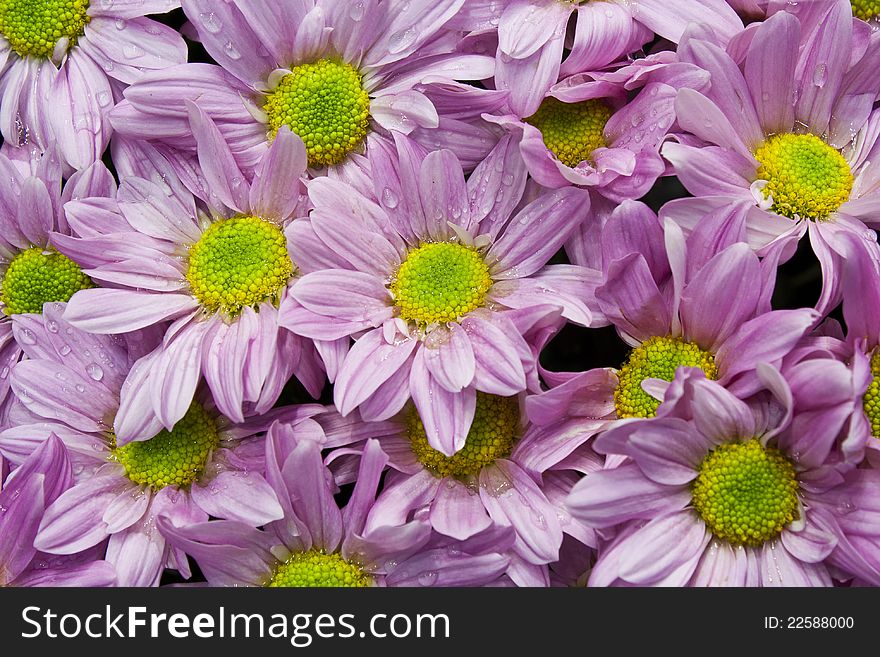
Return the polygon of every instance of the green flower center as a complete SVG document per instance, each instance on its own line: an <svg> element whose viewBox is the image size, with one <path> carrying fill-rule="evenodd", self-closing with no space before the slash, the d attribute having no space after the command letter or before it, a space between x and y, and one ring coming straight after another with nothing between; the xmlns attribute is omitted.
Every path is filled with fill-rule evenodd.
<svg viewBox="0 0 880 657"><path fill-rule="evenodd" d="M450 242L424 243L409 252L390 287L401 317L407 321L413 321L422 326L453 321L484 304L486 295L492 284L488 267L479 252L472 247Z"/></svg>
<svg viewBox="0 0 880 657"><path fill-rule="evenodd" d="M778 536L784 527L798 518L798 486L794 466L778 449L763 446L756 438L745 442L736 442L724 444L709 452L699 467L699 473L692 486L693 507L715 536L734 545L758 546Z"/></svg>
<svg viewBox="0 0 880 657"><path fill-rule="evenodd" d="M694 344L677 338L652 336L632 351L627 361L618 372L619 383L614 392L615 409L619 418L647 418L654 417L661 402L643 390L641 385L644 380L650 378L672 381L679 367L699 367L709 379L717 379L717 369L713 355Z"/></svg>
<svg viewBox="0 0 880 657"><path fill-rule="evenodd" d="M145 484L156 490L172 485L185 486L195 481L203 473L210 455L221 444L216 420L198 402L193 402L186 414L170 431L164 429L150 440L129 443L121 447L115 447L115 439L112 440L112 458L121 464L130 480L138 484Z"/></svg>
<svg viewBox="0 0 880 657"><path fill-rule="evenodd" d="M194 295L206 309L212 312L222 311L232 316L238 315L245 306L253 306L263 301L277 303L294 270L287 248L286 238L280 227L274 223L252 216L239 216L212 223L190 250L187 277Z"/></svg>
<svg viewBox="0 0 880 657"><path fill-rule="evenodd" d="M272 138L282 125L286 125L304 141L307 150L309 165L315 167L339 164L365 140L369 127L370 97L363 87L362 76L351 66L345 63L328 59L323 59L316 62L293 67L290 74L283 77L275 90L268 95L264 106Z"/></svg>
<svg viewBox="0 0 880 657"><path fill-rule="evenodd" d="M754 156L760 165L757 171L757 178L768 181L763 190L764 197L773 201L772 209L775 213L794 219L825 219L849 199L854 179L848 164L840 153L813 134L780 134L771 136L756 149Z"/></svg>
<svg viewBox="0 0 880 657"><path fill-rule="evenodd" d="M517 397L503 397L477 392L475 415L463 448L451 457L444 455L429 445L424 426L414 406L410 407L407 417L407 435L410 440L412 452L425 467L439 477L451 476L465 478L478 474L482 468L492 464L495 460L509 456L520 435L520 411Z"/></svg>
<svg viewBox="0 0 880 657"><path fill-rule="evenodd" d="M65 37L68 41L68 49L76 44L78 38L84 34L85 25L91 20L87 15L89 0L0 0L0 32L8 41L12 49L21 56L52 57L57 43Z"/></svg>
<svg viewBox="0 0 880 657"><path fill-rule="evenodd" d="M32 247L21 252L14 256L2 280L2 291L0 299L5 306L4 311L7 315L27 313L42 313L43 304L49 302L67 302L77 291L95 287L90 278L83 273L78 265L64 255L53 251L45 251L39 247Z"/></svg>
<svg viewBox="0 0 880 657"><path fill-rule="evenodd" d="M327 554L313 549L306 552L295 553L285 562L279 565L271 579L266 583L266 587L368 587L371 583L370 577L358 566L347 561L338 553Z"/></svg>
<svg viewBox="0 0 880 657"><path fill-rule="evenodd" d="M863 406L864 412L870 423L873 436L880 438L880 349L876 349L871 358L870 365L873 378L867 389L863 397Z"/></svg>
<svg viewBox="0 0 880 657"><path fill-rule="evenodd" d="M863 20L867 21L880 15L880 0L851 0L852 12L854 16Z"/></svg>
<svg viewBox="0 0 880 657"><path fill-rule="evenodd" d="M565 103L553 97L548 97L541 104L537 112L524 120L541 131L545 146L566 166L574 167L581 162L590 160L592 152L598 148L606 146L604 135L604 128L612 113L610 108L599 100L590 100L574 103Z"/></svg>

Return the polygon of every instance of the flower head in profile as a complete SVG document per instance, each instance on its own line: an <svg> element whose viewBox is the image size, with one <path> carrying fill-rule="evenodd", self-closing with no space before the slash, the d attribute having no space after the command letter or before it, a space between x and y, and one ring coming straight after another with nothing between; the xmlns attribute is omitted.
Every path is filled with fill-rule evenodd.
<svg viewBox="0 0 880 657"><path fill-rule="evenodd" d="M106 543L106 559L115 566L120 586L156 586L166 565L189 575L187 560L169 548L155 526L156 516L164 512L183 524L206 520L209 515L259 525L281 517L282 510L262 472L262 441L251 437L265 431L273 419L282 416L293 422L311 409L279 409L240 424L231 423L218 412L209 395L197 394L180 420L166 429L148 406L137 406L128 417L121 415L120 400L129 397L131 386L137 386L138 373L126 382L129 371L139 356L138 342L82 332L63 320L63 304L46 304L44 316L30 315L15 318L15 333L29 332L33 339L25 346L29 358L15 367L11 384L21 408L14 409L16 423L0 434L0 452L13 463L26 462L30 455L39 451L49 435L57 435L69 451L74 483L48 501L34 543L41 552L69 556ZM132 423L146 440L132 442L120 439L120 428Z"/></svg>
<svg viewBox="0 0 880 657"><path fill-rule="evenodd" d="M492 57L455 52L455 41L445 27L465 0L441 0L428 4L403 0L367 0L353 4L347 0L309 0L302 2L276 2L185 0L182 4L203 45L219 65L192 63L145 77L143 83L125 91L125 100L112 112L114 127L128 137L151 140L162 147L174 162L184 162L195 146L188 130L185 100L195 101L213 118L228 141L237 163L245 172L253 168L282 125L304 139L311 173L359 165L359 156L376 138L387 139L390 130L461 147L460 155L475 164L484 158L493 142L492 133L478 124L480 113L497 108L507 94L463 84L457 81L490 79L495 69Z"/></svg>
<svg viewBox="0 0 880 657"><path fill-rule="evenodd" d="M503 573L509 560L501 554L513 540L509 530L497 529L486 531L468 541L457 541L434 535L425 519L415 519L401 527L368 527L377 489L388 458L374 439L366 443L351 497L342 509L334 499L336 488L331 474L322 461L319 442L305 433L277 424L271 428L265 441L266 474L284 510L284 516L260 529L232 521L211 521L182 527L172 517L160 516L157 524L170 543L193 557L212 586L323 587L418 586L476 586L492 582Z"/></svg>
<svg viewBox="0 0 880 657"><path fill-rule="evenodd" d="M106 201L115 196L116 184L107 168L101 163L96 163L70 177L62 187L62 167L52 152L43 153L37 150L4 148L0 156L0 403L5 399L9 389L9 377L12 367L22 356L22 346L13 335L11 318L24 314L40 314L46 302L67 302L76 291L94 287L94 283L78 264L56 250L50 242L50 235L56 232L69 234L70 230L63 209L66 202L78 196L92 196ZM21 339L28 342L29 334L22 334Z"/></svg>
<svg viewBox="0 0 880 657"><path fill-rule="evenodd" d="M66 167L83 170L101 157L112 130L107 117L115 102L115 94L147 71L161 69L184 62L187 50L184 40L175 30L145 17L149 14L167 12L180 4L175 0L158 0L106 2L83 0L4 0L0 5L0 87L4 108L0 125L0 132L7 144L28 144L43 149L57 145L60 158Z"/></svg>
<svg viewBox="0 0 880 657"><path fill-rule="evenodd" d="M396 149L371 158L376 197L382 199L382 206L354 187L326 178L312 180L307 188L314 207L308 220L293 223L295 259L307 273L296 282L281 310L281 323L295 333L325 342L356 337L351 351L336 354L328 367L337 408L345 416L358 406L364 419L384 420L398 413L411 396L419 410L431 446L450 456L463 447L475 411L477 392L509 397L537 384L536 355L526 338L560 316L586 326L595 320L587 304L597 280L592 271L575 266L546 264L590 206L587 192L573 188L551 191L520 207L526 178L512 141L504 137L466 183L460 163L449 150L427 153L415 142L398 135Z"/></svg>
<svg viewBox="0 0 880 657"><path fill-rule="evenodd" d="M71 464L65 446L55 434L50 435L32 452L6 480L0 490L0 546L0 587L57 586L74 586L91 587L116 585L116 574L112 565L100 559L100 549L88 549L62 557L38 551L34 543L44 511L73 484Z"/></svg>
<svg viewBox="0 0 880 657"><path fill-rule="evenodd" d="M270 409L293 372L315 396L320 393L324 376L313 343L278 328L278 306L288 294L288 285L300 273L290 255L287 231L300 199L299 177L306 168L304 143L283 127L252 179L244 178L214 123L196 106L190 105L205 178L202 199L213 210L207 215L190 192L170 173L157 180L128 176L122 182L117 202L108 204L102 199L83 199L67 204L67 216L78 237L53 235L53 244L82 267L92 279L108 287L86 290L70 298L64 318L79 329L102 334L121 334L173 320L161 344L134 367L130 395L123 398L120 412L127 417L151 409L169 431L189 410L198 384L204 377L220 412L235 422L244 422L245 414L265 412ZM149 438L127 422L117 434L124 441Z"/></svg>
<svg viewBox="0 0 880 657"><path fill-rule="evenodd" d="M878 208L876 138L880 114L872 108L877 95L874 79L880 55L854 24L849 2L807 2L809 21L786 11L776 13L756 28L740 63L712 42L694 36L679 47L679 58L705 68L713 78L710 88L704 90L680 89L675 104L680 127L691 135L680 143L667 142L661 151L685 187L697 197L669 201L660 212L689 231L711 210L739 203L748 208L747 214L733 217L732 231L742 231L744 239L761 255L780 243L794 243L806 234L821 265L824 285L816 309L825 314L840 301L839 278L845 234L858 235L866 249L877 251L874 227Z"/></svg>
<svg viewBox="0 0 880 657"><path fill-rule="evenodd" d="M864 551L880 536L880 523L873 500L880 484L877 470L854 469L843 475L823 468L831 446L827 439L819 449L797 429L798 410L792 406L790 386L774 367L765 365L758 368L772 395L748 405L695 370L679 374L681 394L666 402L670 407L660 419L628 421L596 438L596 451L630 457L621 465L592 474L576 484L567 502L573 516L595 528L608 531L612 537L602 550L589 578L590 585L693 586L830 586L829 557L853 535L870 538L860 544Z"/></svg>

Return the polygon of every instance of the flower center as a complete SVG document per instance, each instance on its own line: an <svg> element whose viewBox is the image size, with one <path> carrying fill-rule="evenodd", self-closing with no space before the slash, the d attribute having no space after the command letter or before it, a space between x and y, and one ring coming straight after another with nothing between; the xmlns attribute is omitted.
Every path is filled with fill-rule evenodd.
<svg viewBox="0 0 880 657"><path fill-rule="evenodd" d="M467 477L478 474L482 468L492 464L495 460L509 456L520 435L520 411L517 397L501 397L477 391L475 417L463 448L451 457L446 456L429 445L423 424L414 406L410 407L407 417L407 432L413 453L424 466L439 477Z"/></svg>
<svg viewBox="0 0 880 657"><path fill-rule="evenodd" d="M52 57L57 43L66 38L68 42L66 50L76 44L77 39L84 34L85 25L90 19L87 15L89 0L0 0L0 32L8 41L12 49L21 56Z"/></svg>
<svg viewBox="0 0 880 657"><path fill-rule="evenodd" d="M285 236L280 227L274 223L252 216L240 216L214 222L190 250L187 277L195 296L209 312L223 311L232 316L238 315L245 306L252 306L267 300L276 304L294 270L287 248Z"/></svg>
<svg viewBox="0 0 880 657"><path fill-rule="evenodd" d="M67 302L77 291L95 287L90 278L83 273L78 265L64 255L53 251L45 251L39 247L32 247L21 252L14 256L2 280L2 293L0 299L5 306L4 311L7 315L27 313L42 313L43 304L49 302Z"/></svg>
<svg viewBox="0 0 880 657"><path fill-rule="evenodd" d="M456 242L424 243L409 252L390 287L402 319L424 325L453 321L484 304L486 294L492 285L488 267L477 249Z"/></svg>
<svg viewBox="0 0 880 657"><path fill-rule="evenodd" d="M717 369L713 355L694 344L677 338L652 336L632 351L627 361L618 372L619 383L614 392L615 407L619 418L647 418L654 417L661 402L644 391L641 385L644 380L650 378L672 381L678 368L682 366L700 368L709 379L717 379Z"/></svg>
<svg viewBox="0 0 880 657"><path fill-rule="evenodd" d="M871 371L873 378L866 391L863 397L863 406L864 412L870 423L873 437L880 437L880 349L876 349L870 361Z"/></svg>
<svg viewBox="0 0 880 657"><path fill-rule="evenodd" d="M547 97L541 104L537 112L524 120L541 131L545 145L565 166L574 167L583 161L589 160L594 149L606 146L603 130L611 115L611 109L600 100L590 100L574 103L565 103L553 97Z"/></svg>
<svg viewBox="0 0 880 657"><path fill-rule="evenodd" d="M293 67L290 74L283 77L275 90L268 95L264 106L272 137L283 124L301 137L307 149L309 165L315 167L338 164L364 141L368 131L370 115L370 97L363 87L361 75L349 64L328 59L323 59L316 62Z"/></svg>
<svg viewBox="0 0 880 657"><path fill-rule="evenodd" d="M851 0L852 12L854 16L863 20L867 21L880 15L880 0Z"/></svg>
<svg viewBox="0 0 880 657"><path fill-rule="evenodd" d="M794 219L825 219L849 199L854 179L848 164L840 153L813 134L781 134L771 136L756 149L754 156L760 164L756 178L768 181L763 190L764 198L773 200L772 212Z"/></svg>
<svg viewBox="0 0 880 657"><path fill-rule="evenodd" d="M693 506L715 536L735 545L758 546L778 536L785 526L798 518L798 487L794 466L778 449L763 446L756 438L745 442L735 442L724 444L709 452L699 467L699 473L692 486Z"/></svg>
<svg viewBox="0 0 880 657"><path fill-rule="evenodd" d="M295 553L285 562L278 566L275 573L266 585L268 587L369 587L372 579L359 567L347 561L338 553L327 554L313 549L306 552Z"/></svg>
<svg viewBox="0 0 880 657"><path fill-rule="evenodd" d="M218 428L215 420L199 403L193 402L186 414L170 431L164 429L150 440L129 443L121 447L115 447L115 437L112 441L112 458L122 464L129 479L137 484L145 484L156 490L172 485L183 486L190 484L202 474L210 456L220 443Z"/></svg>

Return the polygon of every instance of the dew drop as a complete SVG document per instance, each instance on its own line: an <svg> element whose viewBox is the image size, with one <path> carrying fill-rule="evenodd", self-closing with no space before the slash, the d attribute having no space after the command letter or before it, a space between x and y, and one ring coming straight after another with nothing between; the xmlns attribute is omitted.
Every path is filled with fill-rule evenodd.
<svg viewBox="0 0 880 657"><path fill-rule="evenodd" d="M27 345L31 345L36 344L37 341L36 336L32 330L28 329L22 329L19 334L19 341L23 344Z"/></svg>
<svg viewBox="0 0 880 657"><path fill-rule="evenodd" d="M86 367L86 371L90 378L96 381L100 381L103 377L104 373L103 369L96 363L92 363Z"/></svg>
<svg viewBox="0 0 880 657"><path fill-rule="evenodd" d="M436 583L438 576L436 572L432 571L427 571L418 575L418 581L420 585L425 586L432 586Z"/></svg>

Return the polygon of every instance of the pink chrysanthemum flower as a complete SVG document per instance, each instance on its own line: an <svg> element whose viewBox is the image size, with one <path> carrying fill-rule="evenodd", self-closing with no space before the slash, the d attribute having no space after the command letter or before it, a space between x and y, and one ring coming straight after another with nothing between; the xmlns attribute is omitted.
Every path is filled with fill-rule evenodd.
<svg viewBox="0 0 880 657"><path fill-rule="evenodd" d="M776 258L768 256L763 262L735 235L721 230L732 210L720 210L706 217L698 230L685 239L675 224L662 225L646 205L632 200L615 207L597 234L592 227L583 228L577 246L569 249L574 261L602 268L602 282L595 291L597 310L616 327L619 336L634 349L618 369L600 368L578 373L545 373L545 379L556 387L529 400L529 417L542 426L556 421L560 415L578 417L583 431L595 433L619 419L654 417L675 374L682 368L696 368L741 398L746 398L761 387L754 369L762 361L779 366L819 317L813 309L771 310L770 299L775 286Z"/></svg>
<svg viewBox="0 0 880 657"><path fill-rule="evenodd" d="M22 349L13 334L10 318L21 314L42 312L43 304L49 302L65 302L77 291L95 286L77 264L57 251L49 242L52 232L70 233L63 207L71 198L91 196L109 200L115 196L116 185L111 174L102 163L96 163L70 177L62 187L61 163L54 156L27 149L5 149L0 155L0 405L8 394L10 370L21 357Z"/></svg>
<svg viewBox="0 0 880 657"><path fill-rule="evenodd" d="M846 2L799 3L820 12L819 19L804 23L787 11L776 13L749 33L750 40L729 54L715 44L701 38L688 38L679 48L680 59L704 67L711 75L711 86L701 92L682 88L675 103L680 127L691 134L680 143L669 142L661 149L684 186L698 197L675 200L665 204L660 216L671 218L689 232L709 210L743 203L748 209L746 216L736 215L730 231L744 230L744 238L761 255L773 244L790 243L790 254L799 238L807 235L823 271L823 287L816 309L825 314L839 302L839 277L845 234L857 234L866 248L877 252L875 227L880 198L877 183L880 113L872 109L878 94L875 82L880 50L854 28L850 7Z"/></svg>
<svg viewBox="0 0 880 657"><path fill-rule="evenodd" d="M67 556L59 556L40 552L33 546L45 509L72 485L71 465L64 445L54 434L50 434L6 480L0 492L0 587L78 586L83 587L111 586L116 584L116 572L110 563L100 560L101 548L87 550Z"/></svg>
<svg viewBox="0 0 880 657"><path fill-rule="evenodd" d="M345 416L358 406L365 420L391 418L412 396L424 423L431 446L450 456L463 447L474 413L477 391L509 397L537 384L536 355L523 336L550 316L561 316L586 326L594 320L586 303L597 280L589 270L571 265L545 265L589 208L588 193L574 188L552 191L516 211L527 179L510 139L504 138L466 183L461 165L450 151L425 152L417 143L399 135L396 152L371 158L378 204L354 188L326 178L310 181L308 191L314 207L308 220L293 223L294 259L309 272L297 281L281 310L281 323L294 332L323 342L355 336L355 346L328 366L337 408Z"/></svg>
<svg viewBox="0 0 880 657"><path fill-rule="evenodd" d="M6 0L0 4L0 99L3 109L0 113L0 133L11 144L29 143L45 149L56 144L64 164L75 169L85 168L101 157L112 130L106 116L115 102L115 93L147 71L161 69L184 62L187 52L184 40L175 30L143 16L168 11L180 5L176 0L118 0L111 2L80 0Z"/></svg>
<svg viewBox="0 0 880 657"><path fill-rule="evenodd" d="M461 147L458 152L474 164L482 160L495 141L491 132L479 124L479 113L497 108L507 94L462 84L456 81L489 79L495 72L492 57L457 53L457 37L443 27L462 5L463 0L418 1L404 0L308 0L301 2L276 2L185 0L182 4L206 49L220 66L192 63L145 77L142 83L125 91L125 100L111 113L116 129L129 137L155 141L173 162L186 169L187 152L195 150L187 122L185 100L195 100L216 122L243 171L252 170L279 128L285 125L305 140L312 173L351 164L353 154L364 152L376 138L386 139L390 130Z"/></svg>
<svg viewBox="0 0 880 657"><path fill-rule="evenodd" d="M585 444L591 434L579 426L580 419L559 419L542 427L528 423L522 406L535 396L502 397L477 392L475 414L463 447L450 458L429 445L425 425L412 403L391 420L376 423L355 420L348 432L349 440L340 441L346 434L337 431L337 440L332 445L327 460L338 480L347 476L367 440L376 440L388 456L389 473L366 526L402 526L413 517L424 517L437 533L459 540L468 540L494 525L509 527L516 533L506 577L520 586L548 586L548 564L557 561L564 534L587 546L596 546L594 531L571 518L562 504L580 474L599 471L603 461Z"/></svg>
<svg viewBox="0 0 880 657"><path fill-rule="evenodd" d="M312 342L279 329L277 308L288 293L288 284L299 272L290 257L286 226L291 222L300 199L299 178L306 169L306 154L302 141L283 127L250 182L239 169L215 125L198 107L191 105L193 128L206 181L205 199L213 209L210 217L197 208L196 200L178 184L128 177L121 186L117 204L89 198L68 204L66 214L79 237L53 236L54 246L85 268L93 279L113 287L85 290L71 298L64 318L83 331L117 335L174 319L161 345L133 368L131 394L122 399L121 415L133 417L151 408L168 430L186 414L203 375L221 412L235 422L243 422L246 413L261 413L270 409L293 372L315 397L319 394L325 378ZM124 440L149 438L136 432L136 423L124 422L117 435Z"/></svg>
<svg viewBox="0 0 880 657"><path fill-rule="evenodd" d="M191 401L183 418L167 430L147 408L130 420L142 424L139 432L150 439L137 442L122 441L118 436L120 399L128 395L126 377L135 359L117 338L80 332L62 319L63 304L47 304L45 315L16 317L15 331L31 333L34 342L27 347L29 359L18 364L12 373L12 386L23 409L16 411L16 425L0 433L0 452L17 463L41 445L50 434L56 434L71 453L75 483L48 505L34 543L39 551L63 555L80 552L108 540L106 559L116 567L120 586L155 586L167 565L188 575L188 566L181 553L170 550L154 525L158 513L170 514L178 524L200 522L212 515L258 526L281 517L282 510L262 472L262 440L250 438L262 432L279 416L292 423L311 412L309 407L280 409L235 425L218 413L209 396L201 394Z"/></svg>
<svg viewBox="0 0 880 657"><path fill-rule="evenodd" d="M590 585L695 586L830 586L829 557L838 545L849 540L850 527L876 542L880 532L876 503L880 472L860 468L843 475L822 468L829 450L815 450L812 442L797 431L798 409L792 405L792 388L774 367L762 364L757 369L773 395L748 405L694 370L679 374L681 394L670 400L662 418L627 422L597 437L596 451L630 457L620 466L592 474L576 484L567 502L574 516L598 529L611 531L611 541L603 547L589 580ZM848 513L841 514L842 504L850 504ZM842 514L847 523L837 522Z"/></svg>
<svg viewBox="0 0 880 657"><path fill-rule="evenodd" d="M297 432L274 426L265 439L267 477L284 509L284 518L268 524L263 531L232 521L214 521L180 527L173 517L160 516L157 524L170 543L194 558L212 586L321 587L420 586L477 586L493 582L503 573L509 560L501 553L509 548L513 534L506 528L491 528L464 542L432 534L429 524L421 517L400 526L370 526L377 489L388 458L374 440L366 443L351 498L343 509L334 499L335 488L331 475L322 462L319 444L309 437L297 437Z"/></svg>

